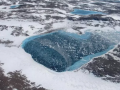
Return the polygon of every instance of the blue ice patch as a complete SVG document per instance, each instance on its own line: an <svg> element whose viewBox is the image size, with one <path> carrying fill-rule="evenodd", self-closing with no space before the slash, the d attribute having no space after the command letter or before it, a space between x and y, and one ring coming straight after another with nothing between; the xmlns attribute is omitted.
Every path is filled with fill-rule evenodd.
<svg viewBox="0 0 120 90"><path fill-rule="evenodd" d="M72 13L73 14L82 15L86 15L99 14L103 14L105 13L95 11L91 11L79 9L74 9L74 11L70 13Z"/></svg>
<svg viewBox="0 0 120 90"><path fill-rule="evenodd" d="M63 31L54 31L56 32L48 33L43 35L39 35L35 36L29 38L24 41L22 46L25 51L30 54L31 54L32 58L37 62L43 65L52 70L59 72L66 71L66 69L69 70L77 69L77 68L86 63L89 62L90 58L93 57L98 56L96 55L101 55L100 52L102 53L102 51L109 49L109 48L112 44L110 41L104 38L99 35L88 32L82 35L70 33ZM84 61L84 58L88 60L86 61ZM78 65L75 63L79 62L79 64ZM98 53L100 54L95 54ZM92 56L89 56L90 55Z"/></svg>

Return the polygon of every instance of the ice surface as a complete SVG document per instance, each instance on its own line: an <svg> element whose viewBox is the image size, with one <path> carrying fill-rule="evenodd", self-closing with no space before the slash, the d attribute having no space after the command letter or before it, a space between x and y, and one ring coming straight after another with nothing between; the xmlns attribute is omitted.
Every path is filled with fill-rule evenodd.
<svg viewBox="0 0 120 90"><path fill-rule="evenodd" d="M99 35L97 35L87 32L85 34L81 35L79 35L62 31L57 31L48 34L35 36L29 38L24 41L22 46L27 53L31 54L33 59L39 63L42 64L47 67L58 72L65 71L67 67L71 66L72 65L76 62L80 60L81 61L83 61L79 63L83 64L87 63L90 59L88 59L85 63L84 60L82 58L88 55L89 55L103 51L107 49L111 46L112 43L108 40L104 38L103 38ZM94 54L92 57L95 56ZM98 54L97 54L95 55L100 55ZM79 67L74 68L75 69ZM73 70L72 68L71 70Z"/></svg>
<svg viewBox="0 0 120 90"><path fill-rule="evenodd" d="M74 14L81 15L85 15L98 14L103 14L105 13L95 11L91 11L79 9L73 9L75 10L71 13Z"/></svg>
<svg viewBox="0 0 120 90"><path fill-rule="evenodd" d="M69 71L77 69L91 60L95 57L97 57L103 55L115 47L113 46L115 45L111 46L107 49L101 52L100 52L86 56L81 59L75 63L71 66L66 69L66 71Z"/></svg>
<svg viewBox="0 0 120 90"><path fill-rule="evenodd" d="M12 9L19 7L21 5L14 5L10 6L11 10Z"/></svg>

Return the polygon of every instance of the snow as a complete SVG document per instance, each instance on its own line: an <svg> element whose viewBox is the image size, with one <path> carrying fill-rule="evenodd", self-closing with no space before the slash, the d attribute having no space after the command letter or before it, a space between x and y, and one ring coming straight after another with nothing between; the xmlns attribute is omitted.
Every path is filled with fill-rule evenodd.
<svg viewBox="0 0 120 90"><path fill-rule="evenodd" d="M106 15L110 17L111 17L116 20L120 20L120 16L113 14L111 15Z"/></svg>
<svg viewBox="0 0 120 90"><path fill-rule="evenodd" d="M13 30L14 29L10 28L10 26L14 26L23 27L23 31L24 30L23 32L28 32L28 33L30 36L34 35L35 32L39 30L41 30L39 29L44 27L44 25L39 24L39 23L27 21L12 20L0 20L0 25L4 25L9 26L8 30L1 31L0 34L0 39L4 39L12 41L14 41L14 44L18 46L20 45L25 38L28 38L24 36L20 36L16 37L11 35L11 33ZM32 30L31 26L35 26L34 30Z"/></svg>
<svg viewBox="0 0 120 90"><path fill-rule="evenodd" d="M55 29L63 28L67 28L68 26L67 20L65 20L65 21L60 23L60 22L53 23L53 26L51 26Z"/></svg>
<svg viewBox="0 0 120 90"><path fill-rule="evenodd" d="M72 33L79 33L77 31L71 28L67 28L66 31Z"/></svg>
<svg viewBox="0 0 120 90"><path fill-rule="evenodd" d="M107 81L105 81L93 75L86 72L80 71L82 70L69 71L58 73L51 70L40 64L39 64L32 59L31 55L30 55L23 50L22 47L19 47L24 40L29 37L40 34L44 33L48 30L44 30L44 26L46 26L39 23L41 22L34 22L30 20L16 19L8 19L4 20L0 19L0 25L4 25L8 26L8 30L0 31L0 40L9 40L15 42L11 45L14 45L18 47L5 47L5 45L1 44L0 45L0 51L1 49L0 56L0 62L4 63L4 65L2 66L5 71L5 73L12 71L18 70L22 70L22 73L26 75L32 82L37 82L35 83L40 84L44 87L51 90L120 90L120 84L114 83ZM68 32L74 33L78 33L79 32L73 29L72 30L72 26L77 25L75 26L84 27L84 28L79 30L83 33L87 31L96 32L103 32L120 31L120 26L115 26L114 28L109 26L103 27L94 27L95 24L107 25L101 21L97 21L93 20L91 22L93 26L89 26L86 24L89 24L89 21L81 21L75 22L64 19L61 23L59 20L53 24L51 29L54 30L65 30ZM17 36L12 36L11 33L13 30L13 29L9 27L14 26L23 27L24 32L28 32L27 34L31 35L27 37L25 36L21 36L15 37ZM48 14L44 13L44 10L52 10L49 8L42 8L40 7L41 10L37 12L39 12L39 15L38 13L30 14L34 16L40 17L43 19L45 19L45 15L47 15ZM51 16L59 16L64 17L67 15L73 15L68 13L64 10L58 9L52 9L54 10L63 13L61 14L51 14ZM9 5L7 6L1 5L0 7L0 11L5 12L11 12L10 6ZM113 15L108 15L104 17L108 17L108 16L113 18L116 20L120 20L120 16L119 15L111 14ZM76 6L71 5L66 2L71 10ZM49 21L45 20L44 24L52 22L51 18ZM102 8L99 7L95 9L103 12ZM34 26L34 28L33 30L29 27ZM117 57L113 57L117 60L120 59ZM81 16L74 15L74 17L79 17ZM42 31L40 33L36 33L40 30ZM16 15L12 16L10 16L14 18L15 16ZM89 0L90 2L91 3L92 3L91 0ZM92 6L90 3L89 5L92 7ZM6 1L7 3L7 0L3 0ZM47 1L49 0L45 0Z"/></svg>
<svg viewBox="0 0 120 90"><path fill-rule="evenodd" d="M9 6L5 6L1 5L0 7L0 11L8 12L12 10L8 9L11 8Z"/></svg>
<svg viewBox="0 0 120 90"><path fill-rule="evenodd" d="M66 14L66 11L59 9L55 8L54 10L55 10L64 14Z"/></svg>
<svg viewBox="0 0 120 90"><path fill-rule="evenodd" d="M23 49L21 47L19 48L16 47L12 48L8 48L1 46L0 45L0 50L3 52L0 52L0 59L2 63L6 63L3 65L3 69L4 67L6 74L8 71L21 70L22 70L22 73L26 75L31 81L35 81L38 84L42 84L42 86L47 88L51 90L84 90L120 90L120 84L118 84L110 82L105 81L98 78L91 74L91 75L87 73L83 73L82 71L74 71L58 73L50 70L34 61L29 54L25 53Z"/></svg>

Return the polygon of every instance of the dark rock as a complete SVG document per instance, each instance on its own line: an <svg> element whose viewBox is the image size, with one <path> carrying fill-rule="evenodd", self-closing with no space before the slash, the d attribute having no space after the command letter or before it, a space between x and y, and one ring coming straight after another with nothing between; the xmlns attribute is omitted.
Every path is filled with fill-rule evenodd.
<svg viewBox="0 0 120 90"><path fill-rule="evenodd" d="M109 54L106 54L103 56L95 58L89 63L85 66L83 66L83 69L87 69L90 73L92 73L97 76L100 77L101 77L105 80L110 80L111 81L120 83L120 45L118 45L113 51L108 53ZM113 57L117 57L118 59L117 60Z"/></svg>

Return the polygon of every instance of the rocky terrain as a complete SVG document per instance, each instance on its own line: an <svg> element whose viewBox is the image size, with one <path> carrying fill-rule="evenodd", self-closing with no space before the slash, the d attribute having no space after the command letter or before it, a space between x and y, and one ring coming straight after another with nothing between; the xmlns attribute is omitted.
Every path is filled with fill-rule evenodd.
<svg viewBox="0 0 120 90"><path fill-rule="evenodd" d="M3 68L2 70L2 65L5 65L2 63L0 63L0 90L19 90L17 89L22 90L46 90L43 88L39 86L41 85L37 86L36 87L35 82L30 82L28 79L27 81L27 77L26 76L21 74L21 71L8 72L7 75L7 77L5 74Z"/></svg>
<svg viewBox="0 0 120 90"><path fill-rule="evenodd" d="M99 57L94 58L93 60L84 66L82 67L85 71L86 69L91 73L92 73L97 76L100 77L102 77L102 79L107 80L109 80L113 82L120 83L120 66L119 68L120 64L120 45L118 45L111 51L110 51L104 55Z"/></svg>

